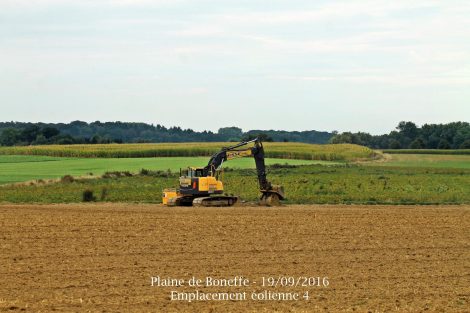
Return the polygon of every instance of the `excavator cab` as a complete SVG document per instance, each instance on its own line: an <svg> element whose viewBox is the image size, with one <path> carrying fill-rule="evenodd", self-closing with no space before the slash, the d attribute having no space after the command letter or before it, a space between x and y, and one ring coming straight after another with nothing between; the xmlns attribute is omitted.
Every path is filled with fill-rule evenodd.
<svg viewBox="0 0 470 313"><path fill-rule="evenodd" d="M204 168L198 167L188 167L187 170L181 171L181 175L179 181L179 187L180 193L184 195L199 196L207 196L211 194L218 194L223 193L223 183L212 176L207 176Z"/></svg>
<svg viewBox="0 0 470 313"><path fill-rule="evenodd" d="M193 177L203 177L204 175L204 168L200 167L188 167L187 169L181 170L180 168L180 176Z"/></svg>

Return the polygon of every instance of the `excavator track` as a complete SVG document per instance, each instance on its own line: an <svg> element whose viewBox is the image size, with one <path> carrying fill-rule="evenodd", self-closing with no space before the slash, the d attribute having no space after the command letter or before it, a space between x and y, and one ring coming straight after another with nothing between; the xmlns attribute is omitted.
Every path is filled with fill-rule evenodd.
<svg viewBox="0 0 470 313"><path fill-rule="evenodd" d="M210 197L202 197L196 198L192 201L193 206L200 207L227 207L232 206L237 203L238 199L238 197L232 196L214 196Z"/></svg>

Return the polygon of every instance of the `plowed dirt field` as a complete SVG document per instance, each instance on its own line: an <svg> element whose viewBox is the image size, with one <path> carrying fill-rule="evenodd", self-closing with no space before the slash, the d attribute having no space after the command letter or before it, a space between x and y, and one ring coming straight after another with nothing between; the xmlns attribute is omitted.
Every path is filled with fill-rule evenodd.
<svg viewBox="0 0 470 313"><path fill-rule="evenodd" d="M246 207L226 208L167 208L157 205L119 204L30 205L0 205L0 311L60 312L291 312L373 312L392 311L415 312L470 312L470 206L287 206L279 208ZM151 276L189 280L194 276L201 279L208 277L227 279L242 276L250 280L249 286L221 287L165 287L151 286ZM197 290L205 294L236 292L246 292L246 300L218 301L170 301L171 291L193 293ZM265 293L300 294L300 300L252 300L251 295ZM326 278L329 286L297 286L297 279L304 277ZM262 286L264 277L278 286ZM309 300L302 298L308 292ZM295 286L290 286L292 276Z"/></svg>

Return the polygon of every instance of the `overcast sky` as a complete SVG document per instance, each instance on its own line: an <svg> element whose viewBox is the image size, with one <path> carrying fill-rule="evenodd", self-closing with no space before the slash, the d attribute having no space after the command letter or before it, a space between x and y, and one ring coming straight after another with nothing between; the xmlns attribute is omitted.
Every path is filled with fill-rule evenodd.
<svg viewBox="0 0 470 313"><path fill-rule="evenodd" d="M241 0L234 1L214 0L0 0L0 121L26 121L67 122L75 120L96 121L138 121L186 128L215 130L224 126L239 126L245 130L256 129L367 131L375 134L388 133L402 120L410 120L420 124L470 120L470 1L440 0L370 0L359 1Z"/></svg>

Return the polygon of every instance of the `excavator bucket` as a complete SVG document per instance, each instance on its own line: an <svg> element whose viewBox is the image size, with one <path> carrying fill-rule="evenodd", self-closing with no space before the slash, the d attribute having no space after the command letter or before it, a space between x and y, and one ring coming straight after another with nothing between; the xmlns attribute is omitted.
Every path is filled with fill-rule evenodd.
<svg viewBox="0 0 470 313"><path fill-rule="evenodd" d="M280 200L284 200L285 199L284 194L284 189L282 186L278 185L273 185L271 189L267 190L261 190L262 195L260 199L260 205L265 206L279 206L281 205Z"/></svg>

